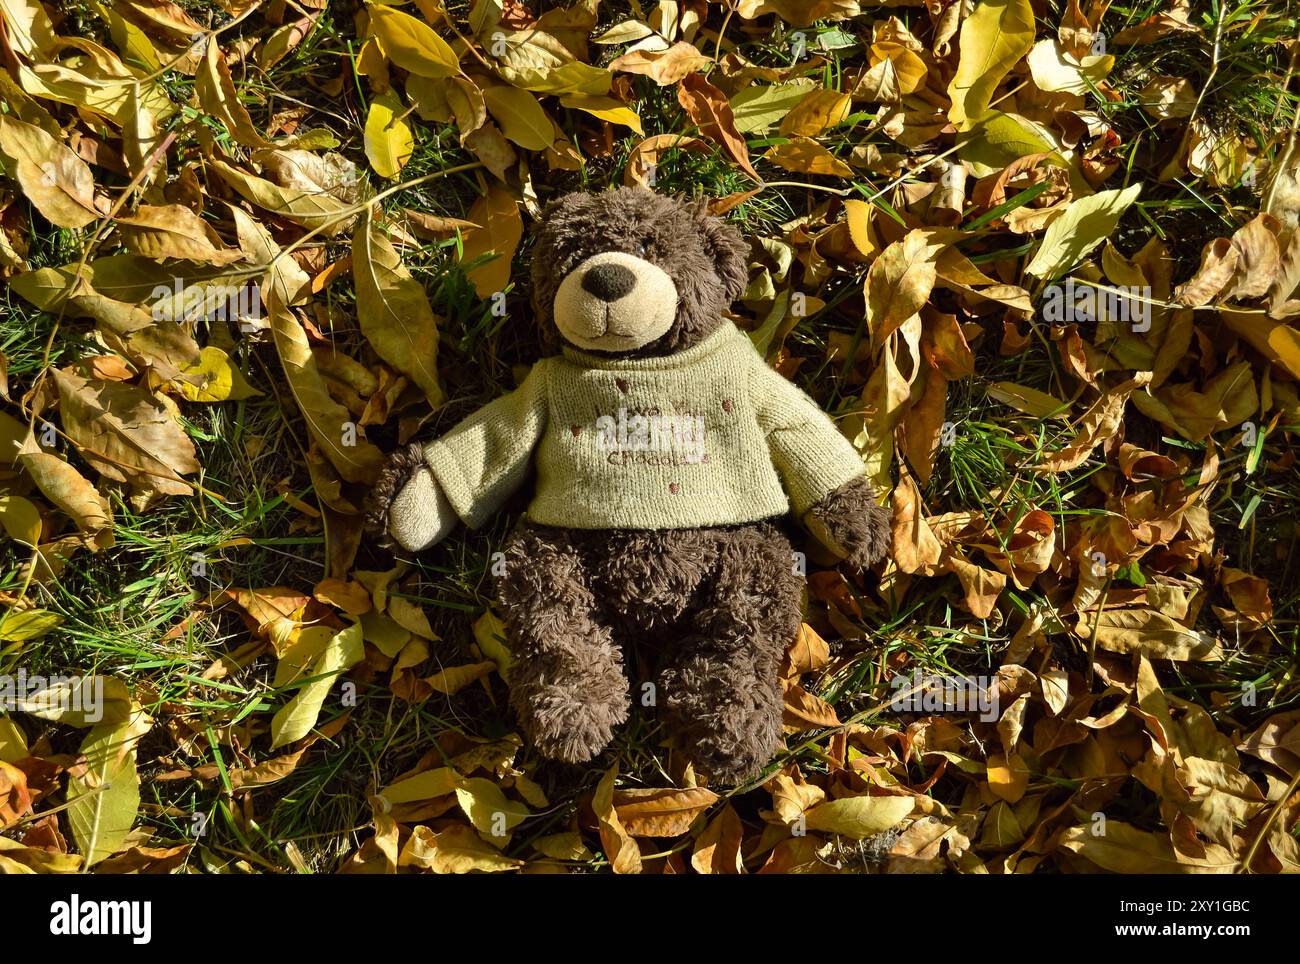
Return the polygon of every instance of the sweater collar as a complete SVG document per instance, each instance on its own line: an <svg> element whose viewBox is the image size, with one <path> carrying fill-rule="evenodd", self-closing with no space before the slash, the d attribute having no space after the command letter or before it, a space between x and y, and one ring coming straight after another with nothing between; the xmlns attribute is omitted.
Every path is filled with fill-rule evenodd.
<svg viewBox="0 0 1300 964"><path fill-rule="evenodd" d="M688 367L713 354L722 348L746 337L730 320L724 320L720 328L700 342L684 350L670 355L639 358L613 358L582 351L567 345L562 346L562 354L565 359L578 366L590 369L626 371L664 370Z"/></svg>

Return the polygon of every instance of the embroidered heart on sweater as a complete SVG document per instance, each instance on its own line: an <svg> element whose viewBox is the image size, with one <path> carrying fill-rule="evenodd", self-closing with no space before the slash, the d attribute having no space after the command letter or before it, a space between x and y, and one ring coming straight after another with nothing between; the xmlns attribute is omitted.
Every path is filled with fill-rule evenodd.
<svg viewBox="0 0 1300 964"><path fill-rule="evenodd" d="M581 432L581 428L578 424L574 424L570 426L570 428L572 434L575 438L580 436Z"/></svg>
<svg viewBox="0 0 1300 964"><path fill-rule="evenodd" d="M731 413L734 407L732 399L728 398L722 401L722 406L723 410L727 413Z"/></svg>
<svg viewBox="0 0 1300 964"><path fill-rule="evenodd" d="M615 383L621 393L627 393L629 388L628 382L622 378L616 378Z"/></svg>
<svg viewBox="0 0 1300 964"><path fill-rule="evenodd" d="M679 483L674 482L669 484L669 489L672 494L678 494L680 490L680 486Z"/></svg>

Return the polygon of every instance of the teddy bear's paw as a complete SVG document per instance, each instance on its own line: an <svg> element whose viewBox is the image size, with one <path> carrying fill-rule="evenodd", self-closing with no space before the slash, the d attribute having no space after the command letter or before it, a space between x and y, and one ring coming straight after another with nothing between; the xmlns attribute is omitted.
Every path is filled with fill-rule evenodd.
<svg viewBox="0 0 1300 964"><path fill-rule="evenodd" d="M709 675L698 672L703 666L688 666L682 674L666 673L664 679L668 710L677 743L700 771L707 773L715 783L738 784L758 775L782 746L781 701L775 681L759 681L725 666L716 666Z"/></svg>
<svg viewBox="0 0 1300 964"><path fill-rule="evenodd" d="M408 551L417 552L431 547L447 537L458 521L454 511L431 472L426 468L421 468L408 481L393 500L389 515L389 533L397 544Z"/></svg>
<svg viewBox="0 0 1300 964"><path fill-rule="evenodd" d="M512 696L524 732L543 757L569 763L584 763L599 755L610 743L615 727L626 721L630 706L626 683L620 672L616 678L602 679L592 690L576 686L543 685L526 693L515 692Z"/></svg>
<svg viewBox="0 0 1300 964"><path fill-rule="evenodd" d="M381 474L367 500L365 523L367 532L385 546L415 552L428 548L445 538L458 522L455 512L424 460L422 446L416 442L390 453Z"/></svg>
<svg viewBox="0 0 1300 964"><path fill-rule="evenodd" d="M892 511L876 502L874 489L865 477L849 481L833 491L806 512L804 519L805 524L817 539L856 568L863 569L874 565L889 549L892 536Z"/></svg>
<svg viewBox="0 0 1300 964"><path fill-rule="evenodd" d="M760 774L781 747L780 729L762 725L744 733L726 735L721 738L717 735L710 735L687 747L687 753L698 770L707 773L713 783L729 785L741 784Z"/></svg>

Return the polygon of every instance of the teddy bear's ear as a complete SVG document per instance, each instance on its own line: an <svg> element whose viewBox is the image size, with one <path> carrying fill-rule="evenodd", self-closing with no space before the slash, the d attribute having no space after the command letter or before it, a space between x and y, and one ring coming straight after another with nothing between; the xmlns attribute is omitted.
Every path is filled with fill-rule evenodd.
<svg viewBox="0 0 1300 964"><path fill-rule="evenodd" d="M749 245L737 228L722 219L707 213L706 202L700 202L696 210L696 216L701 228L706 249L713 258L717 273L723 284L727 303L734 301L748 286L748 265Z"/></svg>

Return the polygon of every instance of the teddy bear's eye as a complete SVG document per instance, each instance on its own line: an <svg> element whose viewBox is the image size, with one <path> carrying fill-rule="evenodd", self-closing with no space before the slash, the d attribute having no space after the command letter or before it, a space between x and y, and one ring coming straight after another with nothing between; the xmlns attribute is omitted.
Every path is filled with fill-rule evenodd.
<svg viewBox="0 0 1300 964"><path fill-rule="evenodd" d="M649 242L645 239L639 239L635 246L635 254L640 257L644 257L649 252Z"/></svg>

